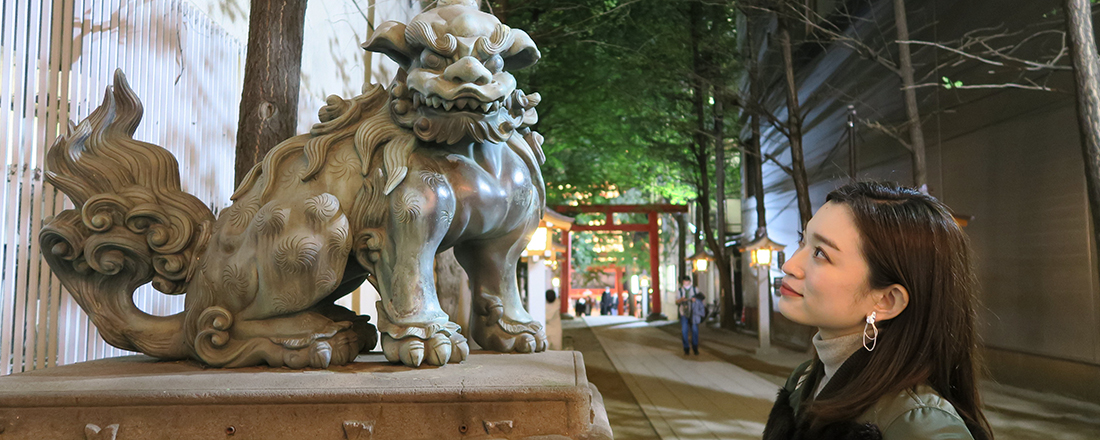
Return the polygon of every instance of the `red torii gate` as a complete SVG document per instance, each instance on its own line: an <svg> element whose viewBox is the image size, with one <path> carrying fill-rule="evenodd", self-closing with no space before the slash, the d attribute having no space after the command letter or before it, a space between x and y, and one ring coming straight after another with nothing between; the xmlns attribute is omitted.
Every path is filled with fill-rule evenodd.
<svg viewBox="0 0 1100 440"><path fill-rule="evenodd" d="M660 281L659 272L659 236L658 213L683 213L688 211L687 205L659 204L635 205L620 205L598 204L577 206L561 205L552 207L555 211L563 214L584 213L606 213L606 220L604 225L595 226L574 224L569 230L563 231L563 243L565 247L563 268L561 278L562 294L561 311L564 313L568 311L570 284L571 244L570 235L571 231L599 231L610 232L619 231L623 232L634 231L649 233L649 242L651 287L653 291L651 298L652 305L651 316L661 313ZM614 213L647 213L647 223L624 224L614 225Z"/></svg>

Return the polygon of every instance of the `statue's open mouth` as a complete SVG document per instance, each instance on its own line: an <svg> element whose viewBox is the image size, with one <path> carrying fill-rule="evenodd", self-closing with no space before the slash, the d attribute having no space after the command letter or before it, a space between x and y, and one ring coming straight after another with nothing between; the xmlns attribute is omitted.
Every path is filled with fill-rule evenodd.
<svg viewBox="0 0 1100 440"><path fill-rule="evenodd" d="M413 91L413 96L412 100L414 109L419 109L422 105L430 107L439 111L450 112L458 112L463 111L487 114L497 111L503 104L503 98L490 102L485 102L476 97L468 96L460 96L453 99L447 99L435 94L425 96L419 92Z"/></svg>

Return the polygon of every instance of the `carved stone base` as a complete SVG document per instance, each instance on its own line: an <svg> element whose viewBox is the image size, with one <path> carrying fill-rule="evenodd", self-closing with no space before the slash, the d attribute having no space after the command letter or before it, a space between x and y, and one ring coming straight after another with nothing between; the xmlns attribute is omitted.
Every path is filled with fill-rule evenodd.
<svg viewBox="0 0 1100 440"><path fill-rule="evenodd" d="M600 394L587 380L581 353L553 351L526 355L472 354L465 363L413 369L385 362L381 354L361 355L354 363L325 370L296 370L260 367L233 369L205 368L192 361L162 362L141 355L95 361L0 377L0 437L4 439L98 439L109 440L150 439L462 439L599 440L613 438Z"/></svg>

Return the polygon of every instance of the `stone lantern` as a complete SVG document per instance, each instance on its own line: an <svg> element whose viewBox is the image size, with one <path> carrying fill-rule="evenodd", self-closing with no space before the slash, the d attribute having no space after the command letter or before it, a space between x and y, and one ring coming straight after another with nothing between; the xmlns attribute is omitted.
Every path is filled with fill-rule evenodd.
<svg viewBox="0 0 1100 440"><path fill-rule="evenodd" d="M750 253L750 266L756 269L758 292L758 324L759 346L757 350L757 354L767 354L776 352L771 346L770 327L771 308L770 303L770 291L771 283L770 270L774 260L773 256L775 251L782 250L785 246L771 240L765 232L758 238L742 247L741 251Z"/></svg>

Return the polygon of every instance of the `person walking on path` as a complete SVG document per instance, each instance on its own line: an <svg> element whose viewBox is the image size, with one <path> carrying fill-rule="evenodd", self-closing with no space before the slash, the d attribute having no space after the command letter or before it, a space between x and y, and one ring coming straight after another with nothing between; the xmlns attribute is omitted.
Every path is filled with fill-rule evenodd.
<svg viewBox="0 0 1100 440"><path fill-rule="evenodd" d="M834 190L806 226L797 251L781 266L785 275L777 308L790 321L820 329L813 339L815 358L797 367L778 395L762 435L765 440L827 439L861 439L872 440L993 439L992 432L983 413L976 382L980 367L975 357L976 343L975 277L968 240L943 203L917 190L877 182L858 182Z"/></svg>
<svg viewBox="0 0 1100 440"><path fill-rule="evenodd" d="M692 351L697 355L699 354L698 347L699 332L698 327L706 313L705 308L705 296L693 286L691 277L686 275L681 278L681 286L678 290L677 301L680 321L684 354L688 354Z"/></svg>
<svg viewBox="0 0 1100 440"><path fill-rule="evenodd" d="M611 314L612 301L610 289L609 287L605 287L600 300L600 315L607 316Z"/></svg>

